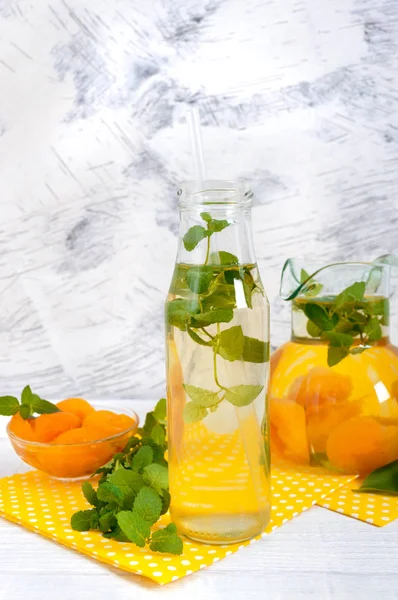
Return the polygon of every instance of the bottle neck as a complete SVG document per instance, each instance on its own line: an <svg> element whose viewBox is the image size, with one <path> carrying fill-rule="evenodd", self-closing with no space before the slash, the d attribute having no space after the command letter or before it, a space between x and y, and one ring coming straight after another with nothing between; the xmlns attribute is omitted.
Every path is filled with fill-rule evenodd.
<svg viewBox="0 0 398 600"><path fill-rule="evenodd" d="M251 206L245 206L223 204L215 205L197 205L193 207L182 207L180 211L180 217L179 240L177 256L177 263L201 265L214 264L255 264L255 258L252 235L251 216Z"/></svg>

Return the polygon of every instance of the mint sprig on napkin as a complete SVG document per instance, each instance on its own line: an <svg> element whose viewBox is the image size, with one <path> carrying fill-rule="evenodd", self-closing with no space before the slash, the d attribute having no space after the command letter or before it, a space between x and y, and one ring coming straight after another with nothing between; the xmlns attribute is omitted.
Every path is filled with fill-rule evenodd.
<svg viewBox="0 0 398 600"><path fill-rule="evenodd" d="M152 551L175 554L182 554L183 544L175 526L172 522L165 528L152 531L152 527L169 508L170 498L168 487L168 467L164 456L167 449L165 421L166 421L166 399L161 399L153 411L148 413L143 427L138 430L138 435L131 437L123 451L115 455L112 461L96 471L102 475L96 491L88 481L83 483L82 490L86 499L93 508L75 513L71 519L72 529L79 531L100 530L104 537L124 542L131 542L140 547L144 547L147 543Z"/></svg>

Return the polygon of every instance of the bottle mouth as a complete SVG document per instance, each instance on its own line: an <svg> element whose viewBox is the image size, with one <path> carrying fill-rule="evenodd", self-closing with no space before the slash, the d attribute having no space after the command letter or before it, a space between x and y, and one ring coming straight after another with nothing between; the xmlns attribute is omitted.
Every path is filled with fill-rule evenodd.
<svg viewBox="0 0 398 600"><path fill-rule="evenodd" d="M221 180L204 180L202 181L193 180L180 182L177 194L180 199L180 206L187 207L199 205L227 205L250 206L253 195L251 190L245 181Z"/></svg>

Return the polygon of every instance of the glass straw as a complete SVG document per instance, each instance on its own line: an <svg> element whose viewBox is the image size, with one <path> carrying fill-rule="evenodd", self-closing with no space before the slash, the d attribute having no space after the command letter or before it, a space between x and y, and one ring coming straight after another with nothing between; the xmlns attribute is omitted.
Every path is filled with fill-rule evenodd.
<svg viewBox="0 0 398 600"><path fill-rule="evenodd" d="M199 112L197 108L195 107L188 110L187 121L192 149L194 173L195 179L200 185L202 187L203 182L206 178L203 151L203 146L201 134L201 129Z"/></svg>

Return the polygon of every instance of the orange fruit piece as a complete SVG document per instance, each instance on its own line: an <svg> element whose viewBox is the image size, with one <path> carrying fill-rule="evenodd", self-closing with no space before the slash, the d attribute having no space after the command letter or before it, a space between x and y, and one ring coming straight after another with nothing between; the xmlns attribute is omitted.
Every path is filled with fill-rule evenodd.
<svg viewBox="0 0 398 600"><path fill-rule="evenodd" d="M135 426L135 430L130 433L134 433L138 426L138 423L132 418L127 415L114 413L114 412L106 410L99 410L93 412L84 419L83 426L104 431L104 436L112 436L130 429Z"/></svg>
<svg viewBox="0 0 398 600"><path fill-rule="evenodd" d="M57 403L57 407L62 411L71 413L75 415L80 418L81 423L85 417L94 412L94 408L85 400L81 398L68 398Z"/></svg>
<svg viewBox="0 0 398 600"><path fill-rule="evenodd" d="M318 411L320 407L329 407L346 401L350 395L353 387L351 379L347 376L338 373L329 368L323 367L313 367L306 375L298 377L292 384L289 389L288 397L306 409L306 413Z"/></svg>
<svg viewBox="0 0 398 600"><path fill-rule="evenodd" d="M23 419L18 412L10 419L8 427L11 433L24 440L31 441L35 441L35 435L32 423L36 419Z"/></svg>
<svg viewBox="0 0 398 600"><path fill-rule="evenodd" d="M66 412L56 412L58 413L44 414L32 420L32 428L34 432L34 440L40 442L50 442L62 433L66 431L80 426L81 423L79 418L74 414Z"/></svg>
<svg viewBox="0 0 398 600"><path fill-rule="evenodd" d="M354 401L349 401L333 405L322 404L317 411L310 410L307 416L307 432L309 443L313 452L322 453L326 452L327 441L330 434L338 425L347 420L360 415L362 408L362 399Z"/></svg>
<svg viewBox="0 0 398 600"><path fill-rule="evenodd" d="M92 475L97 469L107 463L115 453L116 449L110 444L106 442L94 442L102 436L102 431L91 429L87 426L66 431L53 440L53 445L40 451L39 459L40 461L40 468L49 474L61 478L75 478ZM92 444L88 443L93 440ZM77 444L85 444L81 446Z"/></svg>
<svg viewBox="0 0 398 600"><path fill-rule="evenodd" d="M270 398L270 405L271 441L271 449L278 455L297 463L309 464L309 455L306 428L305 413L303 407L290 400L286 399Z"/></svg>
<svg viewBox="0 0 398 600"><path fill-rule="evenodd" d="M81 427L67 430L62 433L51 442L56 445L63 444L77 444L100 440L104 437L104 433L102 429L97 429L93 427L85 426Z"/></svg>
<svg viewBox="0 0 398 600"><path fill-rule="evenodd" d="M366 474L398 458L398 426L397 419L391 419L367 416L350 418L331 431L327 444L327 454L330 461L334 466L348 473Z"/></svg>

